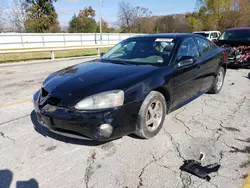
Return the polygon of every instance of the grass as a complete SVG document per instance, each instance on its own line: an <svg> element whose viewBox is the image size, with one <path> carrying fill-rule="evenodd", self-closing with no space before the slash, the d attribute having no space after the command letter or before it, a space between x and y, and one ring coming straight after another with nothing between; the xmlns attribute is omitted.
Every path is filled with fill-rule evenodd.
<svg viewBox="0 0 250 188"><path fill-rule="evenodd" d="M50 52L28 52L24 53L20 53L4 54L0 54L0 63L6 63L22 61L37 60L48 59L52 58L50 56ZM85 49L69 50L56 51L54 52L56 60L58 58L76 57L85 56L97 55L97 50L92 48L88 49ZM108 48L100 48L100 53L103 52L105 53L106 52L110 49Z"/></svg>

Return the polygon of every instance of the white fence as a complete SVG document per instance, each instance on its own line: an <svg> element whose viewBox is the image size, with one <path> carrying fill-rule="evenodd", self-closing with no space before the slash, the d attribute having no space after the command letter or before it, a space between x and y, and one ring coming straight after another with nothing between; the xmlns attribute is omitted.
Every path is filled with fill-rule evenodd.
<svg viewBox="0 0 250 188"><path fill-rule="evenodd" d="M0 33L0 49L9 49L32 48L55 47L79 46L90 45L101 44L100 39L100 34L98 33ZM102 44L115 44L127 38L137 35L141 35L142 34L122 33L103 33L102 36Z"/></svg>

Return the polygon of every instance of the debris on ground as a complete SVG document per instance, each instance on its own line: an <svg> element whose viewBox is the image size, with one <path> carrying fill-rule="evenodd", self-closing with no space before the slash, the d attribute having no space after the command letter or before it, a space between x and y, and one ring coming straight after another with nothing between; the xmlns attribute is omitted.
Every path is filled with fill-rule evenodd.
<svg viewBox="0 0 250 188"><path fill-rule="evenodd" d="M96 153L94 152L91 157L92 159L96 159Z"/></svg>
<svg viewBox="0 0 250 188"><path fill-rule="evenodd" d="M181 171L185 171L186 172L196 176L202 179L205 179L210 182L211 178L208 174L218 171L221 165L217 164L218 163L208 165L206 166L202 166L201 163L198 162L194 160L185 160L183 165L180 168Z"/></svg>

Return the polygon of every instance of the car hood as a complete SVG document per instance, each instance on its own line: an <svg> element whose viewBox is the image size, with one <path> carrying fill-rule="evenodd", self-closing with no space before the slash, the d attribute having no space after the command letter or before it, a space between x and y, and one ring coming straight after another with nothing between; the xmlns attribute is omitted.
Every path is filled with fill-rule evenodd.
<svg viewBox="0 0 250 188"><path fill-rule="evenodd" d="M93 94L99 93L105 91L117 89L125 90L132 85L146 78L150 73L159 67L148 65L127 65L111 63L97 62L89 62L87 63L83 63L63 69L50 75L44 82L42 87L49 93L49 95L60 99L62 105L73 105L84 98Z"/></svg>

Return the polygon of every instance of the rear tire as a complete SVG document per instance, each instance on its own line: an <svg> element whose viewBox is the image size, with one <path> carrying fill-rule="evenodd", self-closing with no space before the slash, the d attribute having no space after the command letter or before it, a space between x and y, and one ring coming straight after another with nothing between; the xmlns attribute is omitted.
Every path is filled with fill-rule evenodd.
<svg viewBox="0 0 250 188"><path fill-rule="evenodd" d="M147 96L143 102L138 115L136 131L135 134L140 137L143 138L148 139L153 137L157 135L161 129L163 125L165 119L166 113L166 101L163 95L160 93L156 91L151 91Z"/></svg>
<svg viewBox="0 0 250 188"><path fill-rule="evenodd" d="M223 86L224 82L225 74L225 69L222 67L220 67L217 73L216 79L215 80L211 88L208 93L213 94L218 94L221 90Z"/></svg>

